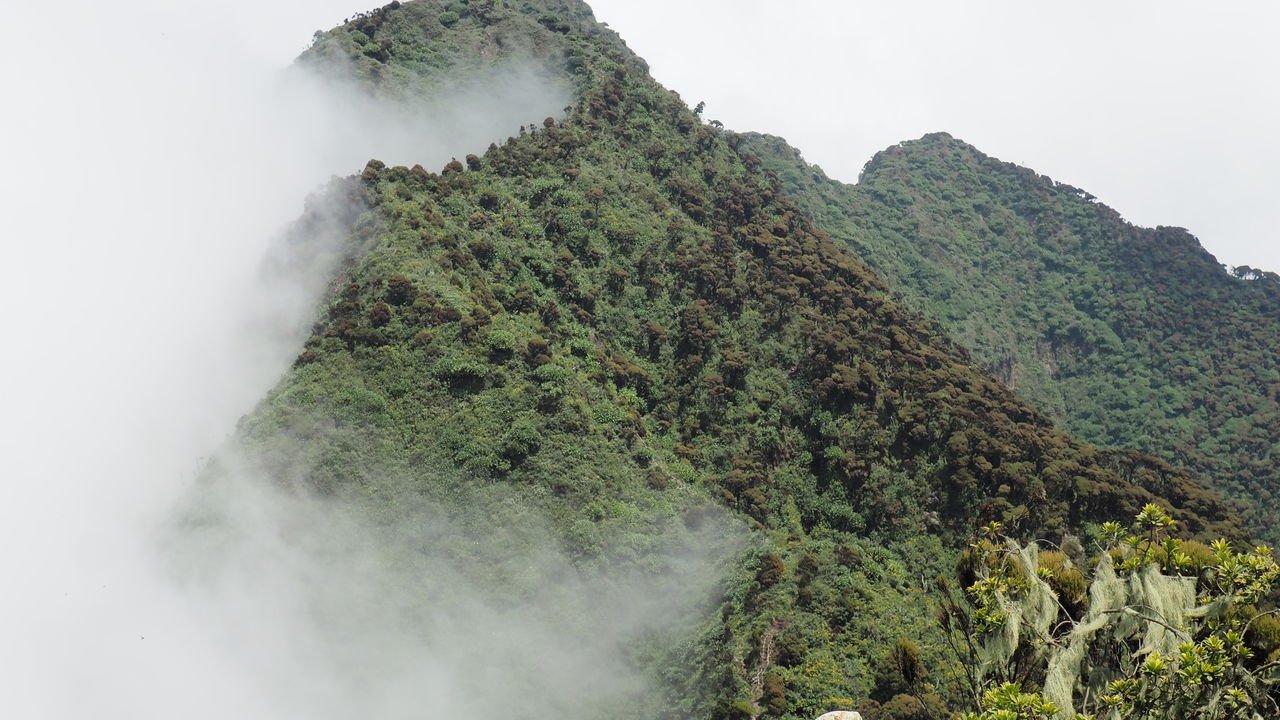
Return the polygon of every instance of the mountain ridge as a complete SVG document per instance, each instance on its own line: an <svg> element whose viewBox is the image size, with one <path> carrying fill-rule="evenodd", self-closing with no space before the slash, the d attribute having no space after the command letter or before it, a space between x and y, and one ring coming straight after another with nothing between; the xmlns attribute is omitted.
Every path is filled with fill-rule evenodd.
<svg viewBox="0 0 1280 720"><path fill-rule="evenodd" d="M1275 342L1280 342L1280 282L1270 274L1244 267L1228 273L1187 231L1176 227L1138 228L1084 191L1012 164L1000 162L945 134L932 134L888 149L868 162L859 185L843 185L799 164L804 161L781 140L753 135L754 146L821 226L878 269L910 303L926 313L973 352L983 365L1047 412L1059 425L1101 445L1134 447L1181 466L1249 506L1249 524L1258 532L1273 533L1264 511L1280 482L1271 460L1280 433Z"/></svg>
<svg viewBox="0 0 1280 720"><path fill-rule="evenodd" d="M393 516L420 502L460 498L496 523L543 516L565 555L587 573L619 568L660 577L672 566L671 546L723 513L752 531L749 547L731 557L719 584L686 637L636 653L655 691L618 712L639 717L797 717L903 693L881 667L900 635L920 640L936 682L909 689L932 707L961 703L960 678L928 613L929 577L946 573L979 524L1000 521L1013 532L1058 540L1094 533L1102 520L1127 520L1148 503L1164 503L1186 531L1205 539L1245 537L1232 508L1171 465L1133 451L1102 451L1053 428L1047 418L969 361L968 353L923 316L899 303L889 285L802 214L745 136L705 124L677 95L656 84L643 64L579 2L449 3L422 1L388 6L317 38L314 53L349 64L342 73L391 96L427 93L445 74L420 51L466 54L460 73L541 47L539 62L579 90L566 111L436 172L373 161L333 192L360 198L362 211L347 229L350 252L290 373L240 425L239 439L275 482ZM519 52L485 58L488 39L506 32Z"/></svg>

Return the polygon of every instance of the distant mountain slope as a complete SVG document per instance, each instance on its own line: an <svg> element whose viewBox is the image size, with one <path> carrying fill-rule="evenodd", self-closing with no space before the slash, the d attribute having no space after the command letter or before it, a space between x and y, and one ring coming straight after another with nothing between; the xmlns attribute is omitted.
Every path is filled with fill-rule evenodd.
<svg viewBox="0 0 1280 720"><path fill-rule="evenodd" d="M723 513L753 531L747 548L729 560L721 585L685 636L642 644L633 656L660 690L618 707L619 717L803 717L900 691L877 668L898 637L937 638L922 579L946 572L977 523L999 519L1018 534L1059 538L1103 520L1127 520L1146 502L1168 504L1184 529L1204 537L1244 535L1231 509L1180 471L1136 452L1099 450L1068 435L968 359L965 352L906 307L856 257L838 247L794 206L736 134L706 125L578 2L421 2L388 7L319 38L314 51L353 62L342 70L391 94L428 92L441 70L418 56L456 57L460 74L513 46L578 89L567 115L520 129L507 142L435 172L372 162L342 187L365 207L349 229L351 254L290 374L241 425L241 439L277 481L356 501L388 516L403 512L411 498L466 498L499 525L537 515L580 568L668 576L687 535ZM940 641L925 643L925 660L938 667L927 702L956 701L958 676Z"/></svg>
<svg viewBox="0 0 1280 720"><path fill-rule="evenodd" d="M1247 505L1250 526L1275 540L1274 506L1280 494L1280 278L1242 268L1230 274L1185 231L1177 228L1139 229L1076 188L1054 182L1027 169L996 160L945 134L935 134L885 150L868 163L856 187L830 180L777 138L751 136L747 144L777 173L787 191L821 227L872 265L894 288L973 352L976 359L1069 431L1102 446L1131 447L1193 470L1206 482Z"/></svg>

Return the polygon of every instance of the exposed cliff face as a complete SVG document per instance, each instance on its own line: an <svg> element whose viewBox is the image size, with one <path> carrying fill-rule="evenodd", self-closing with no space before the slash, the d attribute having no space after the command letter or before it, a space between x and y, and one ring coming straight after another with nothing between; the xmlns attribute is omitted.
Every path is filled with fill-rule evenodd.
<svg viewBox="0 0 1280 720"><path fill-rule="evenodd" d="M878 688L874 666L899 635L926 637L935 632L920 579L943 572L976 523L998 519L1019 533L1052 537L1100 520L1129 518L1146 502L1168 503L1186 530L1209 536L1243 534L1229 509L1180 471L1137 453L1102 451L1069 436L984 371L924 317L896 301L888 287L802 213L742 136L705 125L678 97L657 85L637 59L578 2L453 4L421 2L389 6L319 38L307 61L333 62L386 97L421 95L504 58L531 57L575 91L563 114L514 131L509 141L437 171L372 162L340 188L366 208L349 226L351 252L290 374L241 425L239 442L276 482L354 503L373 515L407 523L420 503L457 502L505 523L535 516L578 571L668 578L707 527L750 527L746 550L723 549L716 590L690 610L698 629L682 636L626 637L628 659L651 683L627 711L637 716L720 717L817 715L837 698L854 703ZM956 678L941 671L936 691L948 696Z"/></svg>

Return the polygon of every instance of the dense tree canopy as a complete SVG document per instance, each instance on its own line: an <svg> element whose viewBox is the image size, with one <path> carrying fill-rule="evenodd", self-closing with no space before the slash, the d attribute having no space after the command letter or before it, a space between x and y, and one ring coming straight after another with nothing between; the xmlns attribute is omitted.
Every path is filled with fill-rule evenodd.
<svg viewBox="0 0 1280 720"><path fill-rule="evenodd" d="M779 176L787 192L826 231L865 260L913 306L935 320L989 370L1072 433L1101 446L1135 448L1187 469L1241 504L1251 529L1273 541L1278 537L1272 511L1280 491L1280 353L1280 282L1253 268L1224 269L1184 229L1135 227L1085 192L984 154L941 132L888 149L869 161L857 186L830 181L777 138L751 136L747 143Z"/></svg>
<svg viewBox="0 0 1280 720"><path fill-rule="evenodd" d="M578 568L667 577L702 528L718 521L749 530L749 540L728 552L717 590L678 637L637 638L631 653L660 691L620 706L621 717L794 718L860 705L869 718L931 717L965 703L965 676L948 658L944 633L927 611L931 577L947 572L975 527L991 521L1024 535L1101 537L1101 526L1157 504L1194 537L1244 537L1233 511L1183 472L1139 452L1100 450L1065 433L988 373L801 212L741 136L710 125L649 77L645 66L579 2L422 2L389 5L319 37L304 62L336 63L343 72L391 96L424 94L514 50L564 77L578 93L563 117L546 118L487 151L435 170L372 162L333 191L357 198L362 210L347 226L349 255L292 370L240 428L240 439L278 481L397 515L415 498L463 497L502 518L539 516Z"/></svg>

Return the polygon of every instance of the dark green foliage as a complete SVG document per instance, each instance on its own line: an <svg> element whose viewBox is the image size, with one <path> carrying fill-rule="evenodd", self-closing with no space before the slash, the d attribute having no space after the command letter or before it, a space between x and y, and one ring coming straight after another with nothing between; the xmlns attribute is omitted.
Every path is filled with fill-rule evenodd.
<svg viewBox="0 0 1280 720"><path fill-rule="evenodd" d="M925 695L921 697L905 694L899 694L881 706L877 715L873 718L869 717L864 720L935 720L939 718L945 718L950 715L941 701L936 695Z"/></svg>
<svg viewBox="0 0 1280 720"><path fill-rule="evenodd" d="M1270 539L1280 538L1271 510L1280 499L1280 465L1274 462L1280 436L1280 283L1248 267L1228 273L1184 229L1135 227L1082 191L981 153L941 132L888 149L868 163L856 187L833 182L775 137L750 136L747 142L817 224L864 259L915 307L923 311L971 350L977 360L1069 431L1101 446L1134 448L1187 468L1224 493L1241 501L1252 529Z"/></svg>
<svg viewBox="0 0 1280 720"><path fill-rule="evenodd" d="M389 305L384 302L378 302L372 308L369 313L369 320L372 327L381 327L387 325L391 320L391 313Z"/></svg>
<svg viewBox="0 0 1280 720"><path fill-rule="evenodd" d="M767 673L763 679L761 700L765 714L776 717L782 716L787 708L787 703L784 682L782 677L775 673Z"/></svg>
<svg viewBox="0 0 1280 720"><path fill-rule="evenodd" d="M403 275L392 275L387 282L387 289L384 298L386 302L396 306L402 306L408 304L417 299L419 292L413 282Z"/></svg>
<svg viewBox="0 0 1280 720"><path fill-rule="evenodd" d="M781 580L785 572L785 566L781 558L773 553L765 553L760 559L756 579L761 588L766 589L774 585Z"/></svg>
<svg viewBox="0 0 1280 720"><path fill-rule="evenodd" d="M876 672L875 687L871 697L882 702L891 700L897 696L905 694L921 694L928 679L928 673L923 664L920 649L909 640L904 638L899 640L882 661Z"/></svg>
<svg viewBox="0 0 1280 720"><path fill-rule="evenodd" d="M354 21L315 44L310 59L391 39L385 62L362 52L355 74L390 95L422 93L474 70L491 37L527 50L579 89L567 115L435 173L372 162L353 180L367 211L351 225L353 257L295 369L240 428L277 476L378 507L397 508L400 494L445 495L462 486L510 491L542 518L570 558L585 571L620 568L661 578L673 562L667 543L727 515L755 534L726 567L719 591L681 639L635 655L657 692L633 714L682 718L803 717L860 705L878 684L892 713L934 707L935 693L958 698L960 674L947 666L922 579L946 572L975 523L998 519L1024 532L1058 533L1129 514L1158 497L1171 501L1186 528L1208 535L1242 535L1228 509L1185 475L1145 455L1098 450L1067 435L984 372L796 209L738 136L702 123L678 97L655 84L640 61L579 2L546 0L519 7L411 3ZM447 32L437 18L448 11L459 15ZM877 683L878 668L889 664L898 674Z"/></svg>
<svg viewBox="0 0 1280 720"><path fill-rule="evenodd" d="M1261 663L1273 662L1280 658L1280 619L1273 614L1256 616L1249 625L1245 638L1256 659Z"/></svg>
<svg viewBox="0 0 1280 720"><path fill-rule="evenodd" d="M619 37L597 25L589 7L575 0L527 4L481 0L469 3L422 0L402 4L396 3L352 18L340 28L319 35L300 61L346 74L379 92L394 97L420 97L429 99L450 88L462 85L477 74L507 67L563 78L580 85L602 47L625 53L625 47ZM536 6L554 7L554 11L540 14Z"/></svg>

